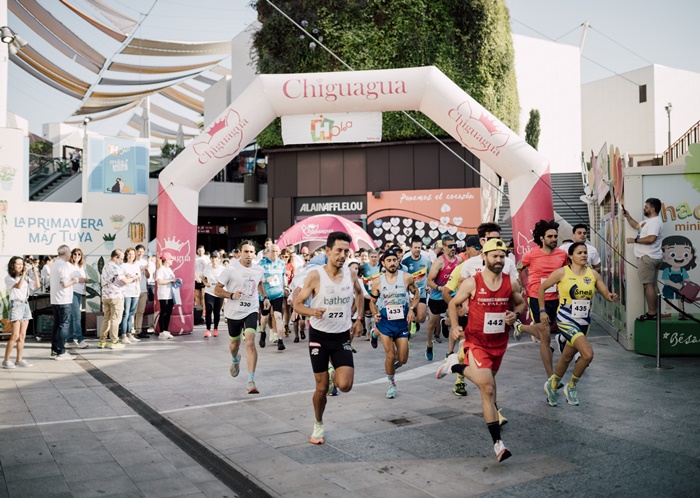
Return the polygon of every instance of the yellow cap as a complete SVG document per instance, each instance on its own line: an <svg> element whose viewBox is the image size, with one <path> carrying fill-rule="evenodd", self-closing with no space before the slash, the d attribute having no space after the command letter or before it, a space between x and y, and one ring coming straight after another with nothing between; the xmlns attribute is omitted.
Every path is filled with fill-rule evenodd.
<svg viewBox="0 0 700 498"><path fill-rule="evenodd" d="M485 253L496 250L502 250L507 253L507 247L505 243L500 239L489 239L484 245L481 252Z"/></svg>

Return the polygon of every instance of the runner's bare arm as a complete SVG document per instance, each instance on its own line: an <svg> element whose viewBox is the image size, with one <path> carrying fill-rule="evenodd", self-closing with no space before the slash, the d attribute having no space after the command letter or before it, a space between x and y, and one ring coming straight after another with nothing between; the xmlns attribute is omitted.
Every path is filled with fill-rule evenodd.
<svg viewBox="0 0 700 498"><path fill-rule="evenodd" d="M361 336L363 330L362 326L364 313L364 293L362 285L357 275L353 273L352 276L353 285L355 296L355 303L354 307L356 308L358 314L358 318L352 326L355 328L354 333L355 337Z"/></svg>
<svg viewBox="0 0 700 498"><path fill-rule="evenodd" d="M378 278L373 280L371 289L370 300L370 309L375 320L377 322L381 320L380 312L376 304L379 297L380 291L380 279Z"/></svg>
<svg viewBox="0 0 700 498"><path fill-rule="evenodd" d="M263 309L267 310L268 309L270 308L270 302L268 297L266 294L262 280L261 280L258 285L258 289L259 295L263 297Z"/></svg>
<svg viewBox="0 0 700 498"><path fill-rule="evenodd" d="M538 296L539 310L545 310L545 290L561 281L565 273L565 266L552 272L548 278L540 284L538 291ZM546 325L550 325L549 317L546 312L540 312L540 322Z"/></svg>
<svg viewBox="0 0 700 498"><path fill-rule="evenodd" d="M229 292L225 289L223 284L219 283L218 282L214 290L214 294L218 297L229 299L238 299L242 295L242 291L237 291L233 293Z"/></svg>
<svg viewBox="0 0 700 498"><path fill-rule="evenodd" d="M513 311L508 311L506 314L506 323L511 326L517 319L516 313L521 314L525 312L527 307L525 302L522 296L520 285L517 281L511 281L512 287L512 293L511 298L513 305Z"/></svg>
<svg viewBox="0 0 700 498"><path fill-rule="evenodd" d="M409 306L409 311L407 315L407 321L411 322L415 320L415 313L414 311L418 305L420 301L420 293L418 289L412 276L410 275L405 275L405 286L410 293L411 293L413 297L411 302Z"/></svg>
<svg viewBox="0 0 700 498"><path fill-rule="evenodd" d="M294 308L297 313L303 316L312 316L319 319L321 318L326 310L325 308L309 308L304 303L313 294L311 292L318 293L318 288L320 284L320 277L317 271L310 271L301 290L294 300Z"/></svg>
<svg viewBox="0 0 700 498"><path fill-rule="evenodd" d="M607 301L614 302L618 300L618 294L614 293L610 293L610 292L599 273L593 269L594 276L596 279L596 289Z"/></svg>
<svg viewBox="0 0 700 498"><path fill-rule="evenodd" d="M443 259L441 258L435 261L431 267L427 280L427 287L434 290L438 290L438 286L434 281L443 267Z"/></svg>

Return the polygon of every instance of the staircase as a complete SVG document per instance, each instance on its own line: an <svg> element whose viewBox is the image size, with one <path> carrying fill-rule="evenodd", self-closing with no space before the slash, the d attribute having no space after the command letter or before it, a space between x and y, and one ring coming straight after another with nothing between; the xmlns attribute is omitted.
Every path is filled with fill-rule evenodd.
<svg viewBox="0 0 700 498"><path fill-rule="evenodd" d="M30 165L29 182L29 197L30 201L40 201L44 200L60 189L64 184L72 179L70 167L65 160L58 158L47 158L39 164ZM68 202L73 202L78 199L73 199Z"/></svg>
<svg viewBox="0 0 700 498"><path fill-rule="evenodd" d="M572 225L579 223L589 224L588 207L579 197L584 194L584 190L581 173L560 173L551 175L553 204L556 215L555 220L563 219ZM501 238L506 241L512 238L512 231L508 193L508 186L506 182L503 189L504 195L499 212L497 221L501 228Z"/></svg>
<svg viewBox="0 0 700 498"><path fill-rule="evenodd" d="M684 164L678 161L680 159L682 160L687 153L691 145L700 143L700 121L699 121L694 125L680 138L664 152L664 165L679 164Z"/></svg>

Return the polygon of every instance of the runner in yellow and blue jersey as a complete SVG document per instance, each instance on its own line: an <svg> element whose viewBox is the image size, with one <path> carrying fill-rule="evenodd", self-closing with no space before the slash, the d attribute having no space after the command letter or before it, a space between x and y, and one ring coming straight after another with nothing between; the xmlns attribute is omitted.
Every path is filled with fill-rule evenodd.
<svg viewBox="0 0 700 498"><path fill-rule="evenodd" d="M547 401L550 406L557 406L557 389L561 386L560 382L575 354L580 353L581 357L575 364L571 380L564 388L567 404L578 406L577 382L593 359L593 350L586 336L589 328L592 299L596 289L607 301L617 301L618 295L610 292L598 273L587 265L587 251L586 244L582 242L575 242L568 249L570 264L556 270L540 285L538 297L540 308L544 310L545 298L545 290L554 285L558 285L559 299L559 306L556 317L556 323L560 332L566 340L566 344L553 374L544 385L544 390L547 395Z"/></svg>

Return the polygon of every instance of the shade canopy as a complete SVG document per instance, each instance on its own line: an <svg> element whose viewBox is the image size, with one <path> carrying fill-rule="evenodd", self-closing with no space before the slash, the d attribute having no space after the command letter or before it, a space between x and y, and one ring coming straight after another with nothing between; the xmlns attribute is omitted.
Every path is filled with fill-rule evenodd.
<svg viewBox="0 0 700 498"><path fill-rule="evenodd" d="M371 237L360 227L356 224L340 216L327 214L328 215L319 215L310 217L298 222L282 234L276 242L281 248L291 245L306 243L313 247L313 242L320 242L325 243L330 233L338 231L348 233L353 238L350 247L355 251L364 248L374 249L375 245Z"/></svg>

